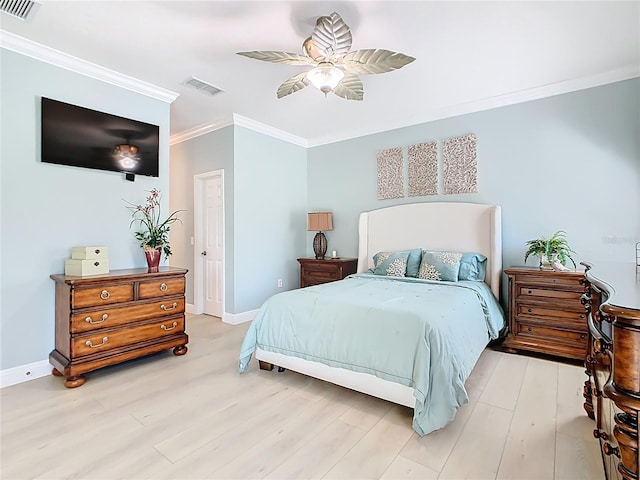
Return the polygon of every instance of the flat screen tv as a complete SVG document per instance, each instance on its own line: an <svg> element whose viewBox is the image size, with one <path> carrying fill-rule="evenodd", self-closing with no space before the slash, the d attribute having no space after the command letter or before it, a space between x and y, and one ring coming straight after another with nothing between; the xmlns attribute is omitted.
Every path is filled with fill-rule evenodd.
<svg viewBox="0 0 640 480"><path fill-rule="evenodd" d="M101 112L43 97L41 103L41 162L126 173L129 180L134 175L159 177L159 127L154 125Z"/></svg>

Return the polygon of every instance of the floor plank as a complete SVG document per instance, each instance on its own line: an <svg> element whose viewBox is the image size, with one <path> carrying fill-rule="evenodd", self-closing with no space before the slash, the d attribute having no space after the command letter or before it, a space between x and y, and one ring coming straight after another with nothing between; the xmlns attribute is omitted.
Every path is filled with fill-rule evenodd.
<svg viewBox="0 0 640 480"><path fill-rule="evenodd" d="M412 429L412 410L292 372L261 371L253 360L244 374L237 372L239 347L249 324L227 325L213 317L188 315L189 353L178 358L169 351L91 373L82 388L66 389L59 377L47 376L0 390L0 476L3 480L44 479L197 479L220 478L315 479L327 478L387 479L539 478L565 480L603 478L597 442L591 435L594 426L582 409L581 389L585 378L582 367L486 349L465 385L470 401L458 410L455 419L444 428L420 438Z"/></svg>

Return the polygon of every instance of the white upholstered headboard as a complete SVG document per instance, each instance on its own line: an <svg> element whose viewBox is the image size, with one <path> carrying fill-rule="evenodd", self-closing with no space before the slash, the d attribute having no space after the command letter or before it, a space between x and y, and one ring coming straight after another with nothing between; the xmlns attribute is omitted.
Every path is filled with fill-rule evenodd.
<svg viewBox="0 0 640 480"><path fill-rule="evenodd" d="M361 213L359 221L359 243L358 272L364 272L373 266L373 255L381 251L392 251L419 248L431 250L445 250L461 252L479 252L487 257L487 268L485 281L490 287L496 298L499 298L502 266L501 206L465 203L447 203L431 202L399 205Z"/></svg>

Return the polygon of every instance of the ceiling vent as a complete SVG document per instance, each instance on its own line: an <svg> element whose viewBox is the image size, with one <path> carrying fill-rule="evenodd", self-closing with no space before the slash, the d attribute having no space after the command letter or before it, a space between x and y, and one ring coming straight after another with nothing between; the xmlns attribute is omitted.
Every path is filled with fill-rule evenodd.
<svg viewBox="0 0 640 480"><path fill-rule="evenodd" d="M183 83L184 84L195 88L199 91L206 94L212 96L222 92L222 90L212 85L194 77L192 77Z"/></svg>
<svg viewBox="0 0 640 480"><path fill-rule="evenodd" d="M0 11L14 17L29 22L41 4L37 1L27 0L0 0Z"/></svg>

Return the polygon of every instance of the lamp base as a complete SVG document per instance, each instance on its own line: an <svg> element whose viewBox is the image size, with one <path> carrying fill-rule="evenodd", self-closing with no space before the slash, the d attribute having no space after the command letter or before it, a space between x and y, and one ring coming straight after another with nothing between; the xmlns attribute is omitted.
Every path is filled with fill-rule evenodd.
<svg viewBox="0 0 640 480"><path fill-rule="evenodd" d="M320 230L315 236L313 242L313 247L315 254L315 259L324 259L327 249L327 240L324 234Z"/></svg>

